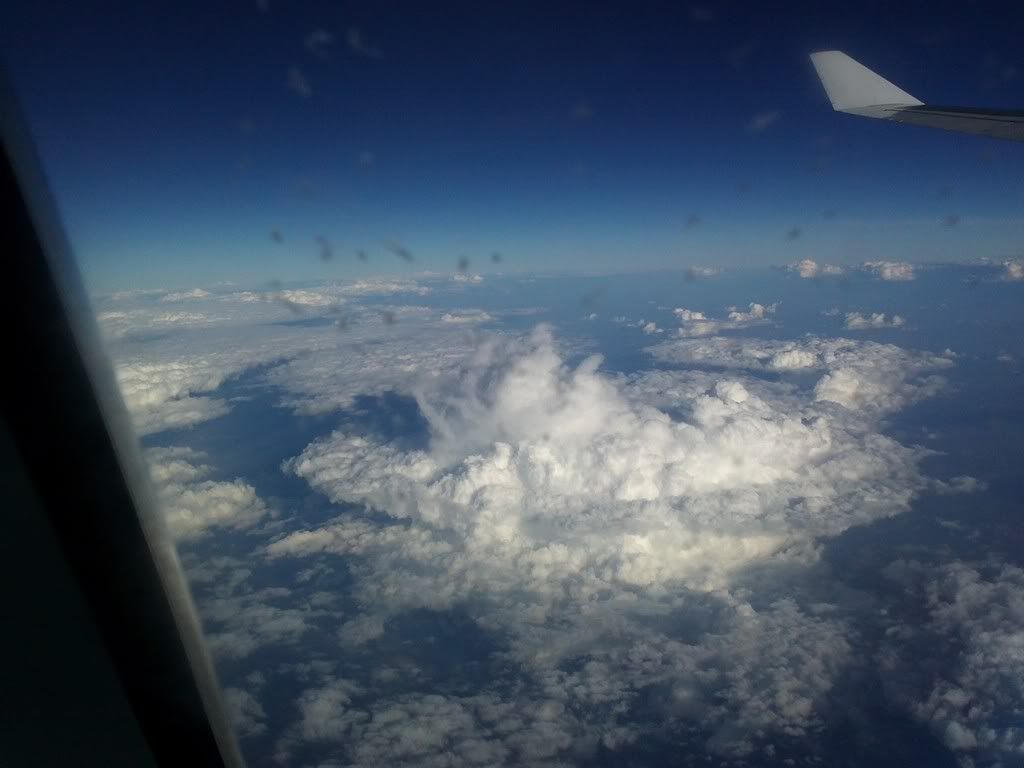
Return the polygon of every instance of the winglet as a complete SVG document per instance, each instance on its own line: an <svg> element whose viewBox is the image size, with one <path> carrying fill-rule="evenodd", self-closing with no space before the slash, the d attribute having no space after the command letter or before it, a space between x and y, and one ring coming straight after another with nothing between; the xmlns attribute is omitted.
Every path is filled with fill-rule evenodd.
<svg viewBox="0 0 1024 768"><path fill-rule="evenodd" d="M921 105L924 103L867 68L841 51L823 51L810 54L810 57L834 110L872 117L885 117L894 109Z"/></svg>

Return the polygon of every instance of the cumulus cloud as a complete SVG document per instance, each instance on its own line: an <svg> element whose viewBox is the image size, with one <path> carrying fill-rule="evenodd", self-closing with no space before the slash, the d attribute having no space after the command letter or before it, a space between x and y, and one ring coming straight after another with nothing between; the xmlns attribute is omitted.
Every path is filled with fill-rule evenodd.
<svg viewBox="0 0 1024 768"><path fill-rule="evenodd" d="M865 654L849 613L825 610L797 590L772 587L774 565L791 574L816 565L823 542L847 529L906 511L918 493L969 493L983 486L969 477L930 481L919 470L927 449L903 445L882 433L880 418L942 389L952 357L850 339L803 338L791 341L714 337L714 333L769 323L773 307L755 303L716 319L685 308L676 311L681 326L715 323L706 334L662 340L648 349L658 361L687 367L627 375L604 374L596 357L570 366L580 352L541 329L525 339L481 334L478 311L364 304L361 297L416 292L417 283L398 279L300 288L342 303L355 320L343 335L311 311L297 323L272 302L214 295L184 307L114 305L104 323L154 328L160 312L170 332L140 350L128 335L117 340L115 354L135 416L151 430L198 422L231 407L223 383L256 365L285 405L307 414L349 407L358 397L397 391L415 398L424 439L393 443L351 425L313 443L285 466L339 506L333 517L277 519L244 480L218 478L202 455L174 448L151 454L155 475L184 542L219 543L222 529L253 549L241 559L205 558L188 570L192 584L217 589L199 602L212 651L233 666L264 663L263 649L303 654L341 648L337 656L266 669L266 676L287 675L293 725L278 739L280 687L261 702L259 685L232 679L226 702L242 736L262 739L272 730L279 756L355 765L466 763L486 765L561 764L585 761L598 750L624 750L648 736L685 742L680 754L708 751L724 762L806 747L829 720L835 686ZM984 677L992 661L951 663L945 675L912 674L922 633L908 639L894 620L889 649L893 682L908 680L898 701L966 758L987 763L1016 737L992 713L1006 710L1016 693ZM481 631L500 639L483 685L459 673L431 680L430 661L392 662L396 627L425 608L463 613ZM947 595L929 609L928 642L975 644L1002 631L989 623L972 633L939 620ZM980 709L943 709L953 687L969 693ZM1000 599L965 601L970 617ZM345 585L317 586L332 571L345 574ZM997 582L991 570L972 565L983 585ZM189 314L224 318L213 325Z"/></svg>
<svg viewBox="0 0 1024 768"><path fill-rule="evenodd" d="M224 415L229 410L225 400L195 393L209 392L216 389L228 378L247 367L243 362L233 367L225 361L199 357L194 359L163 363L128 362L117 365L115 373L121 392L138 433L143 435L168 429L186 427Z"/></svg>
<svg viewBox="0 0 1024 768"><path fill-rule="evenodd" d="M888 329L901 327L905 324L905 320L901 316L893 314L887 317L885 313L875 313L865 314L857 312L846 313L844 327L849 330Z"/></svg>
<svg viewBox="0 0 1024 768"><path fill-rule="evenodd" d="M648 349L658 360L679 364L692 364L757 371L799 371L824 373L815 386L815 399L838 403L851 410L875 414L888 413L941 391L946 385L945 378L932 372L953 366L952 356L913 351L892 345L846 339L831 339L809 336L792 341L726 338L694 339L665 341Z"/></svg>
<svg viewBox="0 0 1024 768"><path fill-rule="evenodd" d="M170 532L178 541L196 539L216 528L242 530L253 527L269 515L269 511L252 486L239 479L227 482L210 480L211 466L199 463L204 459L204 455L187 448L154 448L147 451L146 456L157 492L160 508Z"/></svg>
<svg viewBox="0 0 1024 768"><path fill-rule="evenodd" d="M843 275L844 270L841 266L829 264L821 264L811 259L804 259L786 266L790 272L796 272L801 278L810 279L819 277Z"/></svg>
<svg viewBox="0 0 1024 768"><path fill-rule="evenodd" d="M343 301L341 291L335 290L331 291L302 289L282 289L266 291L238 291L226 295L220 298L227 302L255 303L264 302L277 303L293 309L321 308L339 304Z"/></svg>
<svg viewBox="0 0 1024 768"><path fill-rule="evenodd" d="M1003 279L1009 281L1015 281L1024 280L1024 262L1018 261L1007 261L1003 264L1004 268Z"/></svg>
<svg viewBox="0 0 1024 768"><path fill-rule="evenodd" d="M909 281L915 279L915 269L913 264L902 262L876 261L869 261L862 264L862 269L871 273L878 278L887 281Z"/></svg>
<svg viewBox="0 0 1024 768"><path fill-rule="evenodd" d="M285 588L276 587L259 590L247 590L242 594L207 598L199 604L208 646L215 656L222 659L238 659L246 657L263 647L296 645L314 626L313 619L326 612L295 604L291 592Z"/></svg>
<svg viewBox="0 0 1024 768"><path fill-rule="evenodd" d="M729 307L726 320L708 318L704 313L683 308L677 308L673 310L680 323L680 327L677 332L680 337L693 337L712 336L723 331L738 330L769 322L769 318L776 310L777 304L765 305L758 303L751 303L746 312L734 307Z"/></svg>
<svg viewBox="0 0 1024 768"><path fill-rule="evenodd" d="M344 678L332 678L319 687L306 690L298 700L300 719L290 734L278 746L277 760L287 763L297 742L329 743L341 749L349 766L407 765L412 766L457 765L501 766L548 764L571 745L575 736L586 727L556 699L507 698L492 692L464 696L416 693L376 699L369 697L360 685Z"/></svg>
<svg viewBox="0 0 1024 768"><path fill-rule="evenodd" d="M956 561L938 566L927 566L915 561L896 561L884 573L926 605L928 616L923 625L894 624L887 633L889 639L879 658L890 683L888 694L908 709L915 718L929 725L965 766L1010 764L1024 755L1024 732L1017 717L1024 702L1024 654L1020 651L1024 630L1024 569L998 562L970 563Z"/></svg>
<svg viewBox="0 0 1024 768"><path fill-rule="evenodd" d="M336 503L357 504L382 514L343 513L327 523L283 535L266 547L270 558L344 557L356 578L355 595L373 618L346 624L346 641L372 644L383 634L387 618L409 610L463 608L483 627L499 632L531 689L525 710L551 711L559 734L543 757L556 758L562 748L629 743L643 727L624 716L652 685L671 692L661 717L706 734L706 747L722 755L744 755L773 738L799 738L821 725L831 688L851 655L844 622L810 612L796 601L783 599L755 606L736 585L739 575L757 563L813 564L821 539L904 510L927 483L917 467L925 451L901 445L877 431L871 408L839 408L818 390L843 389L839 380L809 390L732 373L661 371L622 379L602 374L597 356L567 367L549 330L541 326L529 338L485 338L457 368L417 384L416 399L431 436L426 448L408 448L341 430L313 443L285 466ZM347 738L354 762L424 761L434 754L433 730L447 731L450 717L467 724L445 743L496 742L479 753L495 764L524 761L514 739L478 720L471 701L446 698L428 702L448 715L425 732L410 715L385 718L361 705L361 715L346 716L348 705L331 708L344 722L322 731ZM823 370L823 383L844 369L833 360L868 359L855 341L834 348L807 342L735 356L766 368L776 359L780 370ZM888 372L871 381L890 398L890 408L924 393L912 367L927 362L875 345L891 357ZM670 617L701 606L714 617L706 629L687 641L675 635ZM396 728L377 738L364 725L380 721ZM388 752L409 738L418 751ZM587 711L587 727L565 713Z"/></svg>
<svg viewBox="0 0 1024 768"><path fill-rule="evenodd" d="M335 298L320 292L305 290L289 289L291 290L282 290L274 293L272 298L294 305L305 307L322 307L329 306L337 301Z"/></svg>
<svg viewBox="0 0 1024 768"><path fill-rule="evenodd" d="M721 274L721 269L717 267L705 266L688 266L685 272L685 276L688 281L710 278Z"/></svg>
<svg viewBox="0 0 1024 768"><path fill-rule="evenodd" d="M209 549L200 550L203 555L189 554L188 542L184 542L183 561L185 571L195 596L208 646L215 657L222 661L246 659L261 649L295 647L304 641L309 633L322 628L323 624L336 625L341 614L336 593L301 592L288 587L268 585L267 572L256 570L264 563L249 553L246 557L212 556ZM253 736L257 733L263 717L248 696L239 693L235 702L228 701L229 712L234 706L242 710L235 715L246 721ZM233 681L252 693L256 704L265 703L266 699L261 700L268 670L264 663L242 680ZM314 659L303 661L304 668L330 671L335 664ZM290 672L301 681L306 676L301 669L294 669ZM270 583L281 583L280 573L270 579Z"/></svg>

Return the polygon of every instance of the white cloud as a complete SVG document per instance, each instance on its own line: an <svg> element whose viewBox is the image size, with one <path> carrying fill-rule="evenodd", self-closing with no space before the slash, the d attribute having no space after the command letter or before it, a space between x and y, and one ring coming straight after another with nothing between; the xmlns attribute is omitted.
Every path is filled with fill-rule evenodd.
<svg viewBox="0 0 1024 768"><path fill-rule="evenodd" d="M323 293L314 291L298 289L290 289L288 290L282 290L274 293L272 298L288 303L304 307L322 307L329 306L337 302L337 299Z"/></svg>
<svg viewBox="0 0 1024 768"><path fill-rule="evenodd" d="M1004 268L1003 279L1009 281L1015 281L1024 280L1024 262L1018 261L1007 261L1003 264Z"/></svg>
<svg viewBox="0 0 1024 768"><path fill-rule="evenodd" d="M171 329L202 327L222 322L227 318L221 315L215 315L203 312L169 311L156 312L148 309L127 309L98 312L96 319L103 333L110 338L122 338L131 334L144 334L148 332L158 332Z"/></svg>
<svg viewBox="0 0 1024 768"><path fill-rule="evenodd" d="M429 295L432 289L413 280L387 279L364 279L341 285L337 290L342 296L367 296L386 295L406 293L413 293L419 295Z"/></svg>
<svg viewBox="0 0 1024 768"><path fill-rule="evenodd" d="M487 322L495 319L488 313L478 309L471 309L469 310L446 312L441 315L441 321L446 323L463 324L473 324Z"/></svg>
<svg viewBox="0 0 1024 768"><path fill-rule="evenodd" d="M346 283L324 283L313 288L295 289L279 289L264 291L239 291L224 295L223 300L253 303L266 301L270 302L279 301L305 307L321 307L340 304L347 298L394 295L407 293L423 296L428 295L432 292L431 288L414 280L392 279L364 279Z"/></svg>
<svg viewBox="0 0 1024 768"><path fill-rule="evenodd" d="M464 273L460 272L452 275L451 279L456 282L463 283L479 283L483 282L483 277L479 274Z"/></svg>
<svg viewBox="0 0 1024 768"><path fill-rule="evenodd" d="M301 716L301 732L304 739L311 741L340 741L347 733L353 724L366 719L366 714L351 710L352 696L361 692L360 687L351 681L338 679L320 688L306 690L299 699L298 706Z"/></svg>
<svg viewBox="0 0 1024 768"><path fill-rule="evenodd" d="M204 289L200 288L196 288L186 291L174 292L168 293L161 297L160 301L165 302L177 302L204 299L209 297L210 293Z"/></svg>
<svg viewBox="0 0 1024 768"><path fill-rule="evenodd" d="M844 327L849 330L888 329L903 327L905 320L900 316L894 314L888 317L883 313L871 313L866 315L858 312L851 312L845 314L845 322Z"/></svg>
<svg viewBox="0 0 1024 768"><path fill-rule="evenodd" d="M365 767L388 765L425 766L457 765L476 766L556 765L555 759L569 748L575 735L588 727L555 699L508 698L489 692L468 696L415 693L367 701L360 686L346 679L328 679L322 687L307 689L298 700L300 719L293 730L278 746L278 761L289 762L296 741L333 743L344 752L346 765Z"/></svg>
<svg viewBox="0 0 1024 768"><path fill-rule="evenodd" d="M199 463L205 456L187 448L152 448L145 453L157 492L160 509L172 536L178 540L196 539L216 528L240 530L253 527L269 515L269 511L252 486L238 479L228 482L207 479L213 468Z"/></svg>
<svg viewBox="0 0 1024 768"><path fill-rule="evenodd" d="M214 326L203 326L201 332L185 329L178 335L135 342L130 335L110 347L115 363L115 375L136 429L142 435L169 429L188 427L226 414L230 408L226 400L213 394L224 383L255 367L319 349L332 347L338 343L338 333L330 328L317 329L280 327L275 329L256 321L242 326L235 321L226 321ZM281 311L260 306L257 311Z"/></svg>
<svg viewBox="0 0 1024 768"><path fill-rule="evenodd" d="M788 265L787 269L798 274L802 278L809 279L821 276L831 276L842 275L844 271L843 267L837 265L827 264L820 264L811 259L805 259Z"/></svg>
<svg viewBox="0 0 1024 768"><path fill-rule="evenodd" d="M842 617L750 586L749 570L770 563L796 568L816 561L823 539L906 509L918 491L970 492L981 486L970 478L929 482L918 469L926 450L901 445L880 432L878 418L943 388L934 372L953 365L949 356L854 340L805 338L794 341L704 337L667 340L650 348L657 359L716 369L653 371L626 377L604 376L593 358L573 369L544 330L525 340L489 338L426 307L391 307L393 326L381 319L382 308L346 304L356 315L352 329L278 326L283 311L263 300L226 302L215 295L171 323L176 335L147 344L146 357L126 338L115 346L134 414L152 429L197 422L229 407L215 392L226 380L260 363L275 362L265 380L284 389L284 404L307 413L350 405L354 397L392 390L415 396L429 429L429 445L419 451L340 431L312 444L288 466L334 501L366 505L383 515L349 510L326 523L281 535L264 550L272 558L310 558L293 588L251 589L246 562L189 569L193 583L230 583L201 608L214 653L235 660L271 645L301 646L314 628L349 654L369 654L388 638L388 620L408 609L458 607L509 644L502 654L517 682L470 696L415 694L406 675L392 667L385 694L345 680L319 680L298 697L292 739L318 743L348 765L431 764L448 760L491 765L578 761L600 745L613 750L651 733L698 734L704 746L724 758L740 758L771 743L811 738L828 718L832 686L856 656L853 633ZM271 517L248 483L213 481L198 454L160 453L161 484L186 538L222 528L249 530ZM930 682L911 710L966 755L991 754L981 721L932 714ZM297 590L332 568L351 571L360 612L343 616ZM254 693L235 687L226 697L241 734L262 734L267 719ZM717 323L714 332L766 323L774 307L755 304L719 320L677 309L680 324ZM406 291L408 282L303 288L332 299ZM673 622L711 612L714 620L692 636L680 637ZM213 306L227 315L221 324L195 333L186 314L206 315ZM658 692L658 717L633 717ZM153 325L155 312L129 322ZM997 743L1010 743L996 722Z"/></svg>
<svg viewBox="0 0 1024 768"><path fill-rule="evenodd" d="M268 301L268 293L257 291L239 291L222 296L223 301L236 301L250 303Z"/></svg>
<svg viewBox="0 0 1024 768"><path fill-rule="evenodd" d="M966 494L986 490L988 486L988 484L972 476L964 475L953 476L949 481L932 480L934 492L945 495Z"/></svg>
<svg viewBox="0 0 1024 768"><path fill-rule="evenodd" d="M1024 705L1024 569L992 561L980 564L956 561L939 566L925 566L916 562L896 561L885 570L887 576L905 585L911 595L925 603L929 617L923 625L894 624L887 633L889 640L880 657L883 671L890 679L889 694L908 709L919 720L928 724L958 757L962 766L997 765L1017 761L1024 752L1024 732L1017 717Z"/></svg>
<svg viewBox="0 0 1024 768"><path fill-rule="evenodd" d="M197 593L196 600L208 646L214 656L220 660L244 659L260 649L275 646L298 646L321 620L336 625L340 613L333 594L301 592L280 586L254 588L254 570L263 563L251 554L238 558L205 554L200 557L189 555L186 548L183 560L188 580ZM266 681L266 666L262 664L255 674L247 675L244 682L249 690L259 693ZM244 701L243 706L250 716L259 720L252 706ZM325 662L314 660L305 664L312 669L324 666ZM266 584L266 573L260 573L260 581ZM296 677L305 679L300 672ZM326 664L329 670L334 664Z"/></svg>
<svg viewBox="0 0 1024 768"><path fill-rule="evenodd" d="M667 340L648 349L656 358L664 362L702 365L758 371L785 371L824 372L815 388L816 400L837 402L849 409L867 414L884 414L940 392L945 385L945 379L930 372L953 366L952 355L910 351L893 345L847 339L829 339L810 336L795 341L725 338Z"/></svg>
<svg viewBox="0 0 1024 768"><path fill-rule="evenodd" d="M805 259L793 265L790 266L790 269L798 272L799 276L803 278L812 278L817 276L819 271L819 267L817 263L810 259Z"/></svg>
<svg viewBox="0 0 1024 768"><path fill-rule="evenodd" d="M392 326L376 318L377 326L362 325L335 341L334 345L315 354L297 355L267 372L267 381L283 389L282 403L302 413L321 413L351 406L356 397L378 395L390 390L409 395L420 381L435 378L455 367L472 352L470 329L473 324L445 322L435 315L430 323L430 310L407 308L391 310ZM416 323L405 322L406 318L416 318Z"/></svg>
<svg viewBox="0 0 1024 768"><path fill-rule="evenodd" d="M658 328L655 322L645 322L641 319L641 328L644 333L649 335L652 334L662 333L664 331Z"/></svg>
<svg viewBox="0 0 1024 768"><path fill-rule="evenodd" d="M168 293L167 289L159 288L153 289L133 289L116 292L110 295L110 298L115 301L133 300L148 296L159 296Z"/></svg>
<svg viewBox="0 0 1024 768"><path fill-rule="evenodd" d="M684 337L695 337L712 336L724 331L738 330L769 322L769 316L775 313L778 304L765 305L758 303L750 303L747 311L742 311L735 307L729 307L727 319L723 320L708 318L704 313L683 308L677 308L673 310L680 322L681 326L678 330L678 335Z"/></svg>
<svg viewBox="0 0 1024 768"><path fill-rule="evenodd" d="M672 691L662 716L669 722L695 724L709 736L709 749L742 756L771 738L808 735L822 723L830 689L850 657L846 626L838 619L810 614L792 599L755 607L735 580L755 563L813 564L821 539L907 509L916 492L929 486L917 468L925 450L901 445L875 429L876 407L839 409L818 391L741 376L692 371L660 371L624 379L601 374L597 357L570 368L563 363L549 331L541 327L528 338L484 340L457 371L418 382L416 397L430 430L430 448L415 450L340 431L313 443L286 466L337 503L365 504L385 517L348 512L320 526L285 534L266 548L271 558L342 556L357 577L354 594L370 618L349 624L352 643L376 643L387 617L415 608L465 607L482 627L500 633L534 691L527 711L558 702L556 749L532 757L557 758L559 744L585 744L589 727L607 735L606 747L629 741L643 725L620 729L619 719L644 687L658 685ZM422 734L414 718L366 713L330 732L345 734L356 762L424 761L435 752L434 732L454 733L446 743L484 739L493 763L524 761L512 736L494 737L466 700L431 701L445 716ZM853 341L810 342L734 355L767 369L773 359L789 361L779 370L823 368L822 382L846 368L828 363L868 360L867 350ZM925 393L914 377L930 363L898 348L875 345L889 360L882 377L873 379L893 408ZM711 600L715 603L715 629L684 643L658 619ZM398 723L380 737L363 724ZM563 713L588 711L587 728ZM448 730L453 718L466 728Z"/></svg>
<svg viewBox="0 0 1024 768"><path fill-rule="evenodd" d="M326 307L339 304L344 300L340 298L340 291L333 291L301 289L282 289L266 291L239 291L227 294L221 297L221 301L246 303L271 302L276 302L289 307L302 309L309 308Z"/></svg>
<svg viewBox="0 0 1024 768"><path fill-rule="evenodd" d="M767 306L757 303L751 303L747 312L742 311L735 307L729 307L728 319L733 322L748 323L757 320L763 320L769 315L774 313L778 305L772 304Z"/></svg>
<svg viewBox="0 0 1024 768"><path fill-rule="evenodd" d="M223 415L229 410L226 402L221 399L193 394L215 390L228 378L243 369L244 365L233 367L207 357L165 363L128 362L116 366L115 373L119 386L138 433L143 435L167 429L186 427Z"/></svg>
<svg viewBox="0 0 1024 768"><path fill-rule="evenodd" d="M206 300L195 299L186 312L142 301L100 304L98 320L105 333L123 397L140 435L191 426L227 414L231 405L218 390L232 379L262 366L270 366L261 374L283 388L285 404L307 412L348 406L357 394L376 394L391 388L407 391L420 375L433 376L469 352L465 329L491 317L478 309L452 310L445 314L425 307L371 305L351 299L402 294L428 295L432 288L413 280L377 279L343 283L328 283L309 288L210 294ZM292 324L297 312L323 322Z"/></svg>
<svg viewBox="0 0 1024 768"><path fill-rule="evenodd" d="M263 647L278 645L296 645L312 627L311 619L324 612L295 606L290 591L282 588L272 588L234 596L220 597L204 600L200 606L207 643L214 656L225 659L243 658Z"/></svg>
<svg viewBox="0 0 1024 768"><path fill-rule="evenodd" d="M880 279L887 281L909 281L915 279L915 268L913 264L904 262L874 261L870 261L862 263L862 269L870 272Z"/></svg>
<svg viewBox="0 0 1024 768"><path fill-rule="evenodd" d="M344 646L358 646L380 637L384 634L385 628L383 617L372 615L364 615L346 622L339 631L339 638Z"/></svg>
<svg viewBox="0 0 1024 768"><path fill-rule="evenodd" d="M721 269L717 267L705 266L689 266L685 272L687 278L692 279L713 277L721 273Z"/></svg>

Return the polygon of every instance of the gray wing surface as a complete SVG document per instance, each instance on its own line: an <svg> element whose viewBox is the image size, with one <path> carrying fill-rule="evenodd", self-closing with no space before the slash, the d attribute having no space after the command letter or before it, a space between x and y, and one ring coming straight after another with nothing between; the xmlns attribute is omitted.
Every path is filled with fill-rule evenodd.
<svg viewBox="0 0 1024 768"><path fill-rule="evenodd" d="M978 108L937 106L924 103L840 51L822 51L809 55L835 111L861 116L1015 141L1024 141L1024 110L1002 110Z"/></svg>

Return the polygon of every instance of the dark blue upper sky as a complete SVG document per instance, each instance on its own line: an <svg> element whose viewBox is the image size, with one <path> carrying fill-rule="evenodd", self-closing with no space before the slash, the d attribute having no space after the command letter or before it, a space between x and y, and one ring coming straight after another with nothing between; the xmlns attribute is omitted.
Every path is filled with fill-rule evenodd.
<svg viewBox="0 0 1024 768"><path fill-rule="evenodd" d="M848 262L867 259L964 260L1017 256L1024 231L1024 149L1019 145L833 114L806 57L813 49L840 48L928 103L1024 107L1024 58L1018 55L1024 8L1013 4L819 3L806 7L735 3L379 3L268 2L88 4L48 1L7 8L0 17L0 42L92 290L210 282L352 276L405 269L450 270L463 255L482 269L495 249L505 254L502 270L613 270L709 264L760 265L807 257ZM410 266L381 246L400 241L417 256ZM318 234L334 243L334 261L319 260Z"/></svg>

